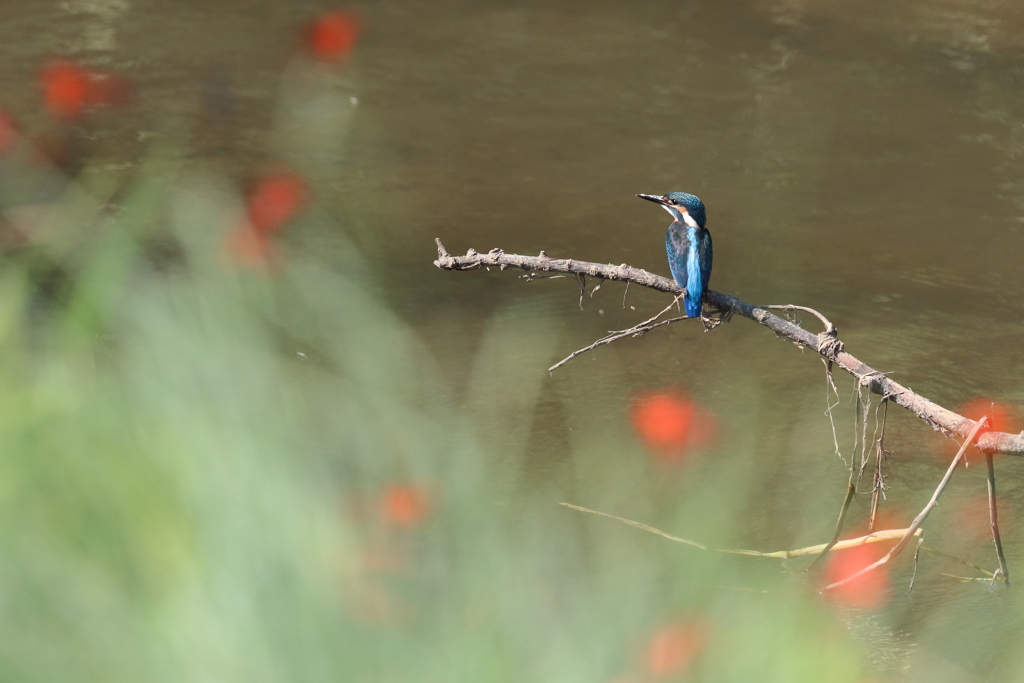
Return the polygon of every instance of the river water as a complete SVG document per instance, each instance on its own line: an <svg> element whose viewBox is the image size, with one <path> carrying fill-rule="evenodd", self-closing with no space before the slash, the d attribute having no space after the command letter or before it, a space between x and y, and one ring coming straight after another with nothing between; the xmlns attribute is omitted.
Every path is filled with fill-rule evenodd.
<svg viewBox="0 0 1024 683"><path fill-rule="evenodd" d="M132 102L78 124L94 173L122 174L169 125L188 129L187 157L242 184L261 170L285 161L305 173L323 210L335 216L377 271L377 290L417 331L467 402L489 400L466 384L474 374L471 358L493 312L519 306L508 353L545 344L550 361L661 309L665 298L609 283L580 303L572 280L522 282L509 272L447 273L432 267L435 236L454 254L472 247L631 265L667 273L662 241L668 215L632 195L684 190L704 199L716 252L711 288L756 303L811 305L835 322L850 353L950 409L978 396L1024 405L1020 353L1024 321L1024 6L980 0L930 0L900 5L878 1L622 2L385 1L363 5L359 45L345 68L318 71L301 53L301 27L331 5L320 3L75 0L41 3L9 0L1 10L3 106L40 140L49 135L38 94L38 64L55 55L127 74L135 83ZM586 354L548 377L543 363L526 369L543 388L532 422L531 453L523 485L540 489L570 481L584 503L589 480L561 454L583 424L628 431L627 409L636 393L670 387L690 395L724 424L714 458L744 442L752 450L765 494L752 508L745 543L769 551L827 540L848 474L836 455L825 409L825 379L820 361L743 319L707 333L687 322ZM890 633L903 633L888 654L899 670L920 647L949 658L948 680L989 680L980 641L1019 632L1019 616L999 611L999 591L932 576L913 598L895 597ZM943 441L925 425L894 410L888 416L891 514L905 525L927 499L945 468ZM1023 566L1024 548L1012 520L1024 514L1024 463L998 458L1009 570ZM963 540L956 501L935 514L934 545L994 569L990 539ZM296 257L338 265L346 259L329 235L296 243ZM854 411L845 377L836 414L844 458L851 457ZM968 504L984 492L983 468L970 467L946 496ZM513 391L523 364L513 356L490 371L494 393ZM656 515L657 504L617 512ZM867 497L857 497L854 516L863 521ZM927 620L941 606L942 625Z"/></svg>

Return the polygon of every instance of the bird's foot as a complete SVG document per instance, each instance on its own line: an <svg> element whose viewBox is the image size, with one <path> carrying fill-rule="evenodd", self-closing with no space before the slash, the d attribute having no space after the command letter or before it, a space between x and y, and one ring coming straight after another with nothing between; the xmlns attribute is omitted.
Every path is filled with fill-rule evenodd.
<svg viewBox="0 0 1024 683"><path fill-rule="evenodd" d="M707 315L702 311L700 318L706 332L715 328L723 323L730 322L733 312L732 308L726 309L715 307L716 308Z"/></svg>
<svg viewBox="0 0 1024 683"><path fill-rule="evenodd" d="M707 316L702 313L700 319L705 329L705 332L709 331L715 328L725 321L720 317L715 317L715 318Z"/></svg>

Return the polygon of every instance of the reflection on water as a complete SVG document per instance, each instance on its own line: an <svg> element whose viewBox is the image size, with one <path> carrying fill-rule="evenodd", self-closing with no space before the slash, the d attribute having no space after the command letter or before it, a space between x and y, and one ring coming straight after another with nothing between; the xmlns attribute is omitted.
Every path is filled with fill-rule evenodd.
<svg viewBox="0 0 1024 683"><path fill-rule="evenodd" d="M352 47L346 22L311 27L312 51L302 49L301 27L318 13L300 16L281 2L199 4L84 0L63 3L57 16L26 2L8 2L0 12L5 69L0 104L51 162L15 172L3 158L4 214L22 240L30 238L49 193L97 157L89 187L112 187L129 176L158 131L184 130L193 166L251 186L249 216L261 182L299 172L323 206L382 267L381 280L394 306L416 323L456 382L470 371L464 362L489 311L522 298L567 322L556 355L653 313L661 298L608 284L578 308L574 286L563 281L522 284L506 273L443 274L430 266L435 235L454 251L492 248L621 263L667 272L661 245L664 223L636 203L634 192L692 191L705 199L716 246L715 288L760 303L793 303L817 307L838 324L848 350L949 408L980 394L1024 406L1018 354L1024 286L1020 256L1024 248L1024 10L1014 4L943 0L894 6L880 2L619 3L603 2L544 4L385 2L367 6L358 62L340 69L334 58ZM720 416L754 426L767 491L747 543L783 547L825 539L846 479L824 416L824 380L817 361L739 320L708 334L684 324L583 356L549 378L531 378L551 399L534 417L537 447L527 485L574 474L554 467L557 447L586 424L626 425L626 408L635 393L679 389ZM890 649L878 653L893 673L921 654L914 638L928 637L934 650L951 635L924 618L939 603L952 604L970 629L1000 620L979 606L999 598L970 587L925 581L914 598L897 597L894 612L907 622ZM891 499L909 514L926 498L941 468L927 427L893 415ZM39 71L55 56L70 60L89 82L130 78L134 97L118 104L69 102L67 84L56 103L89 110L53 115L37 92ZM1021 509L1020 464L999 462L1009 519ZM341 264L329 236L311 236L300 257ZM994 564L983 541L959 549L980 564ZM1021 544L1011 528L1006 539L1011 568L1024 560ZM840 429L847 458L853 429L845 397ZM586 397L586 420L572 414L572 397ZM834 488L803 490L824 475ZM972 467L964 486L984 486ZM13 193L5 180L16 175L24 188Z"/></svg>

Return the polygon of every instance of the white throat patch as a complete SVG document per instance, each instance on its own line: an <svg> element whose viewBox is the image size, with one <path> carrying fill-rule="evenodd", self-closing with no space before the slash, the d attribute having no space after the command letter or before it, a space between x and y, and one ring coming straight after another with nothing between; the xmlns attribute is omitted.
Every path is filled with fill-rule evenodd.
<svg viewBox="0 0 1024 683"><path fill-rule="evenodd" d="M676 215L674 209L682 214L684 223L693 228L699 228L699 226L685 208L677 207L671 207L662 204L662 208L663 208L672 215L674 220Z"/></svg>

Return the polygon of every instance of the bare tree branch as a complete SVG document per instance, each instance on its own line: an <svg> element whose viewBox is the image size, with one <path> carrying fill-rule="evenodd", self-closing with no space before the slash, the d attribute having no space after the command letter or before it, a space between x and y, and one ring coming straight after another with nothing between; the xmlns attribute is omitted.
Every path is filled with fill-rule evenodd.
<svg viewBox="0 0 1024 683"><path fill-rule="evenodd" d="M846 351L834 327L820 334L815 334L760 307L745 302L735 297L708 290L704 299L716 308L738 314L767 327L782 338L814 351L855 377L860 384L911 412L948 437L966 438L978 426L976 422L943 407L914 392L867 365ZM543 251L537 256L507 254L499 248L482 255L472 248L463 256L451 256L438 238L438 257L434 265L445 270L468 270L492 267L503 269L511 267L527 270L526 278L537 277L542 273L564 273L636 284L678 296L682 290L673 280L626 264L614 265L548 257ZM982 452L1024 455L1024 434L985 431L975 443Z"/></svg>

